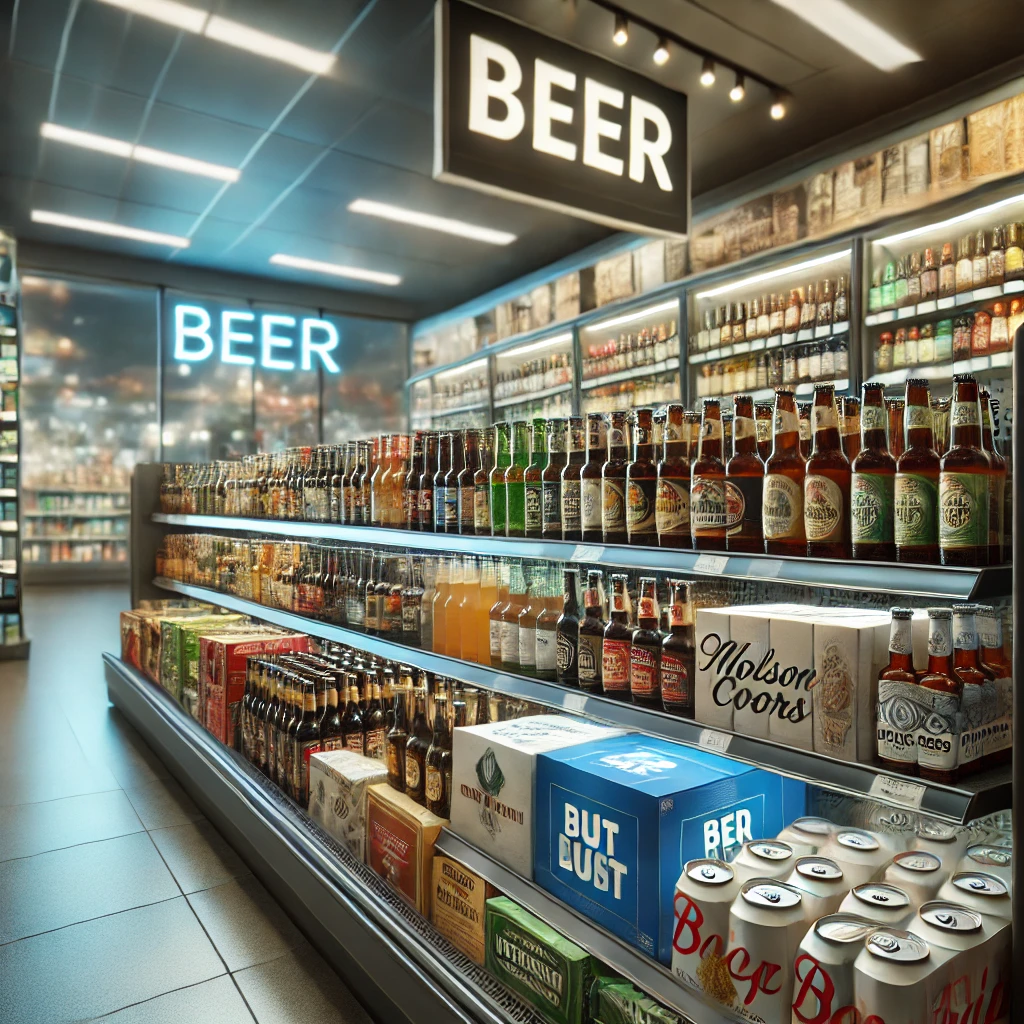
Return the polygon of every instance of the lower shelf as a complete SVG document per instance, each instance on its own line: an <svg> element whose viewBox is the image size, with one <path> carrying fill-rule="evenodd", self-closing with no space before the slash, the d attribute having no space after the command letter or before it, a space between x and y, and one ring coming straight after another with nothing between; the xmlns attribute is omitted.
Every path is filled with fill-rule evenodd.
<svg viewBox="0 0 1024 1024"><path fill-rule="evenodd" d="M141 733L196 802L222 832L313 943L357 994L375 1019L402 1024L544 1024L538 1016L438 934L425 919L407 906L381 878L343 849L248 762L207 733L169 695L111 653L103 656L110 699Z"/></svg>

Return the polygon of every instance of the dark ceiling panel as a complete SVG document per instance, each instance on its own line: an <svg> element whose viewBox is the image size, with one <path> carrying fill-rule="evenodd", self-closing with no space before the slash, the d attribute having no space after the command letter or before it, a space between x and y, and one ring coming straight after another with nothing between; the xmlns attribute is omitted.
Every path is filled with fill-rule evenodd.
<svg viewBox="0 0 1024 1024"><path fill-rule="evenodd" d="M146 103L143 97L78 80L62 78L62 87L58 90L51 120L58 124L79 130L87 131L130 142L134 137L142 123ZM55 146L67 147L65 143L49 143Z"/></svg>
<svg viewBox="0 0 1024 1024"><path fill-rule="evenodd" d="M139 141L143 145L236 168L263 134L260 130L228 120L200 113L163 103L155 103L151 108Z"/></svg>
<svg viewBox="0 0 1024 1024"><path fill-rule="evenodd" d="M368 111L380 101L373 88L365 88L334 78L322 78L317 80L292 108L278 130L280 134L319 146L330 146L354 128Z"/></svg>
<svg viewBox="0 0 1024 1024"><path fill-rule="evenodd" d="M126 201L150 207L165 206L194 217L202 213L221 187L222 182L209 178L182 174L169 169L133 161L128 169L120 195Z"/></svg>
<svg viewBox="0 0 1024 1024"><path fill-rule="evenodd" d="M371 118L364 119L337 147L342 150L426 176L431 174L433 158L433 117L421 111L386 100L380 104Z"/></svg>
<svg viewBox="0 0 1024 1024"><path fill-rule="evenodd" d="M62 32L69 11L74 0L35 0L35 2L18 4L16 32L12 41L11 56L17 61L28 63L49 70L53 69L58 58Z"/></svg>

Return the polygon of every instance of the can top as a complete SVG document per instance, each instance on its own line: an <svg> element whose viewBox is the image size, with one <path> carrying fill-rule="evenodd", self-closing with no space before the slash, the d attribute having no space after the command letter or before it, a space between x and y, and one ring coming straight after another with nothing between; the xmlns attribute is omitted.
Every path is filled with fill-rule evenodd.
<svg viewBox="0 0 1024 1024"><path fill-rule="evenodd" d="M942 822L927 820L920 820L916 828L916 833L919 838L924 838L933 842L954 843L957 837L957 830L952 826Z"/></svg>
<svg viewBox="0 0 1024 1024"><path fill-rule="evenodd" d="M829 837L834 829L833 823L823 817L806 816L795 819L789 827L794 830L813 836Z"/></svg>
<svg viewBox="0 0 1024 1024"><path fill-rule="evenodd" d="M938 857L928 851L912 850L897 854L893 859L894 863L907 870L924 873L938 871L941 867L941 862Z"/></svg>
<svg viewBox="0 0 1024 1024"><path fill-rule="evenodd" d="M853 895L862 902L874 906L886 907L899 910L910 906L910 899L907 893L897 887L883 883L866 883L852 888Z"/></svg>
<svg viewBox="0 0 1024 1024"><path fill-rule="evenodd" d="M802 877L827 881L839 880L843 878L843 870L833 861L825 857L810 856L799 859L796 863L796 870Z"/></svg>
<svg viewBox="0 0 1024 1024"><path fill-rule="evenodd" d="M684 867L684 872L687 877L700 884L719 885L732 881L735 876L734 872L730 865L723 861L716 859L711 858L707 859L697 859L687 862Z"/></svg>
<svg viewBox="0 0 1024 1024"><path fill-rule="evenodd" d="M969 847L967 853L971 860L977 863L995 867L1006 867L1010 865L1012 852L1010 848L985 844L978 844Z"/></svg>
<svg viewBox="0 0 1024 1024"><path fill-rule="evenodd" d="M793 856L793 851L791 846L784 842L773 840L759 840L745 843L747 848L753 855L763 859L774 861L783 861Z"/></svg>
<svg viewBox="0 0 1024 1024"><path fill-rule="evenodd" d="M979 872L961 872L953 875L951 881L953 886L966 892L987 896L1004 896L1008 894L1008 888L1002 880L994 876Z"/></svg>
<svg viewBox="0 0 1024 1024"><path fill-rule="evenodd" d="M939 901L932 901L924 904L919 911L922 920L935 927L947 932L963 933L973 933L981 930L982 920L978 913L954 903Z"/></svg>
<svg viewBox="0 0 1024 1024"><path fill-rule="evenodd" d="M814 923L814 930L823 939L828 942L837 944L860 943L873 931L878 929L876 923L854 914L844 913L838 913L821 917Z"/></svg>
<svg viewBox="0 0 1024 1024"><path fill-rule="evenodd" d="M741 890L741 894L744 900L754 906L772 909L788 909L799 905L803 901L800 893L796 888L772 879L753 879L744 885Z"/></svg>
<svg viewBox="0 0 1024 1024"><path fill-rule="evenodd" d="M868 851L874 851L879 849L879 843L875 837L865 832L853 830L845 830L838 833L836 837L836 842L843 847Z"/></svg>
<svg viewBox="0 0 1024 1024"><path fill-rule="evenodd" d="M884 928L876 930L869 935L866 941L866 949L873 955L884 960L906 963L915 963L924 961L929 955L929 948L926 942L918 936L904 930Z"/></svg>

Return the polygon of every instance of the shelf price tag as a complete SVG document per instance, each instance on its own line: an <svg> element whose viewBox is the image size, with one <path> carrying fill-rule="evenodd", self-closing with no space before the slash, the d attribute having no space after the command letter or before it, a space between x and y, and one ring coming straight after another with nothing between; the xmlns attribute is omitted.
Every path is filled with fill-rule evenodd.
<svg viewBox="0 0 1024 1024"><path fill-rule="evenodd" d="M567 691L563 696L562 707L567 712L581 715L585 713L587 701L587 695L582 692Z"/></svg>
<svg viewBox="0 0 1024 1024"><path fill-rule="evenodd" d="M914 809L920 808L925 791L925 786L914 782L885 775L879 774L874 779L867 795L870 797L894 803Z"/></svg>
<svg viewBox="0 0 1024 1024"><path fill-rule="evenodd" d="M693 571L696 572L714 575L720 575L725 571L728 561L728 556L703 553L696 560L693 566Z"/></svg>
<svg viewBox="0 0 1024 1024"><path fill-rule="evenodd" d="M937 307L937 301L934 299L924 301L917 303L917 313L920 315L931 313L936 311Z"/></svg>
<svg viewBox="0 0 1024 1024"><path fill-rule="evenodd" d="M897 319L907 319L916 315L916 305L907 306L901 307L896 311Z"/></svg>
<svg viewBox="0 0 1024 1024"><path fill-rule="evenodd" d="M950 296L938 298L936 302L937 308L941 310L952 308L957 304L957 298L965 299L965 295L962 292L960 296Z"/></svg>
<svg viewBox="0 0 1024 1024"><path fill-rule="evenodd" d="M732 734L721 732L717 730L705 728L701 730L698 740L698 744L701 748L723 753L727 752L732 739Z"/></svg>
<svg viewBox="0 0 1024 1024"><path fill-rule="evenodd" d="M596 545L589 545L577 544L574 548L569 560L573 562L595 563L601 561L603 554L603 547Z"/></svg>

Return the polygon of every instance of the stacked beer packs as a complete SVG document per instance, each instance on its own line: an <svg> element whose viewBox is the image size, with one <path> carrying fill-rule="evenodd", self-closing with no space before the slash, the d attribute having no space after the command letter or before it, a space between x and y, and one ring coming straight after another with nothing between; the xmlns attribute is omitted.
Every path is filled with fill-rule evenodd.
<svg viewBox="0 0 1024 1024"><path fill-rule="evenodd" d="M371 785L387 782L387 768L381 761L347 750L333 750L313 754L310 759L309 776L309 815L361 862L366 860L366 820L368 789Z"/></svg>

